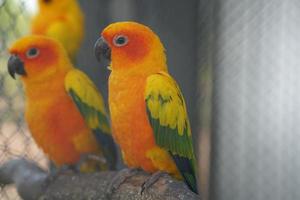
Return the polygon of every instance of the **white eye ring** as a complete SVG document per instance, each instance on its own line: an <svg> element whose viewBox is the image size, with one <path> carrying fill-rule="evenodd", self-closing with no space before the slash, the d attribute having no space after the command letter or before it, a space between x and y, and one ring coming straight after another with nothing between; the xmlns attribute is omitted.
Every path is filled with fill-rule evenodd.
<svg viewBox="0 0 300 200"><path fill-rule="evenodd" d="M125 46L128 42L128 37L123 35L118 35L114 37L113 40L113 44L118 47Z"/></svg>
<svg viewBox="0 0 300 200"><path fill-rule="evenodd" d="M31 49L27 50L26 55L26 57L31 59L37 57L39 54L39 50L36 48L29 48Z"/></svg>

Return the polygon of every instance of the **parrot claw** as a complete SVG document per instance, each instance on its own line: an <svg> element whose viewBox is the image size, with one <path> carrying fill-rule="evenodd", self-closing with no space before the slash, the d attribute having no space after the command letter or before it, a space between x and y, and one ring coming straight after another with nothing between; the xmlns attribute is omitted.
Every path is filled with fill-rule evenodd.
<svg viewBox="0 0 300 200"><path fill-rule="evenodd" d="M82 154L80 158L80 159L76 165L76 169L81 172L91 172L98 171L107 170L107 161L104 157L94 154L86 153L88 154Z"/></svg>
<svg viewBox="0 0 300 200"><path fill-rule="evenodd" d="M140 170L136 168L126 168L121 170L111 179L113 180L109 183L106 194L107 198L107 199L111 199L111 195L112 195L114 191L118 189L122 183L123 183L129 178L137 174Z"/></svg>
<svg viewBox="0 0 300 200"><path fill-rule="evenodd" d="M73 165L62 165L62 166L55 168L57 169L52 169L49 175L48 176L48 181L52 182L53 181L59 177L61 175L66 174L77 173L79 172L75 166Z"/></svg>
<svg viewBox="0 0 300 200"><path fill-rule="evenodd" d="M153 173L143 184L140 189L139 194L142 195L144 191L151 187L151 186L157 182L160 178L161 177L167 174L167 173L162 171L158 171L158 172Z"/></svg>

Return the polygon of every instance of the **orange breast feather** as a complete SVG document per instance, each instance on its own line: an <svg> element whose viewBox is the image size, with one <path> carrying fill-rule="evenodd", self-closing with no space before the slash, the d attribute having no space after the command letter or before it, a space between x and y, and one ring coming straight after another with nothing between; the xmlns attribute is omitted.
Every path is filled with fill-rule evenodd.
<svg viewBox="0 0 300 200"><path fill-rule="evenodd" d="M96 141L90 129L86 125L83 118L70 97L66 93L62 84L56 84L60 82L58 80L55 84L49 85L48 90L44 91L46 88L39 87L41 89L30 90L27 95L27 100L25 117L32 135L36 142L50 158L52 160L58 165L67 164L73 164L79 160L81 153L96 153L98 149Z"/></svg>
<svg viewBox="0 0 300 200"><path fill-rule="evenodd" d="M144 98L144 92L146 81L146 77L138 76L132 76L128 77L113 73L110 74L109 87L109 103L111 115L113 132L114 137L121 148L125 163L130 167L139 167L149 172L154 172L158 170L166 171L172 174L178 174L178 171L173 161L167 152L156 145L152 128L147 118L146 109Z"/></svg>

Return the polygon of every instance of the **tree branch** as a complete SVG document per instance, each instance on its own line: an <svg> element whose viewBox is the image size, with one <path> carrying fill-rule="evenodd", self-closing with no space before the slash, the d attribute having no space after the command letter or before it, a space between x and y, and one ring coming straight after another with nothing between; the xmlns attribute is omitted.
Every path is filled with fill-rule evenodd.
<svg viewBox="0 0 300 200"><path fill-rule="evenodd" d="M167 175L162 177L152 186L148 189L144 191L142 195L138 194L142 185L149 176L149 175L141 171L136 175L127 179L110 197L107 197L106 191L110 182L117 172L111 171L87 174L63 174L51 181L45 178L46 172L42 170L31 162L24 159L17 159L8 162L0 166L0 184L4 185L12 183L16 184L17 189L22 198L26 200L32 199L49 200L62 200L67 199L71 200L92 199L103 200L107 199L116 200L166 200L197 200L201 198L189 190L184 183L173 179Z"/></svg>

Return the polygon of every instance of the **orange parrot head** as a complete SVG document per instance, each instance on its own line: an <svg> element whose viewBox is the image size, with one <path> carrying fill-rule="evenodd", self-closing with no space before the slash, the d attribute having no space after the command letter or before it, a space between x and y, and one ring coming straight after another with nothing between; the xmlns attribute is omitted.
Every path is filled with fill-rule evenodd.
<svg viewBox="0 0 300 200"><path fill-rule="evenodd" d="M43 10L48 10L53 12L59 10L65 9L71 4L76 3L76 0L38 0L38 4L40 9Z"/></svg>
<svg viewBox="0 0 300 200"><path fill-rule="evenodd" d="M9 50L9 52L11 55L8 61L8 71L11 76L15 79L15 74L21 75L22 80L26 82L32 82L45 81L51 77L55 76L58 71L62 71L67 64L65 65L62 63L69 62L65 51L60 43L53 39L45 36L31 35L33 36L27 36L20 39L13 44Z"/></svg>
<svg viewBox="0 0 300 200"><path fill-rule="evenodd" d="M95 45L95 53L99 61L103 55L106 58L111 59L111 66L112 70L125 69L131 68L139 66L140 67L148 68L151 64L155 64L161 68L166 68L166 59L163 46L158 36L148 27L144 25L134 22L119 22L108 25L103 31L100 38L97 41ZM154 60L157 60L155 61L160 63L153 63ZM154 69L153 65L152 65L151 69Z"/></svg>

